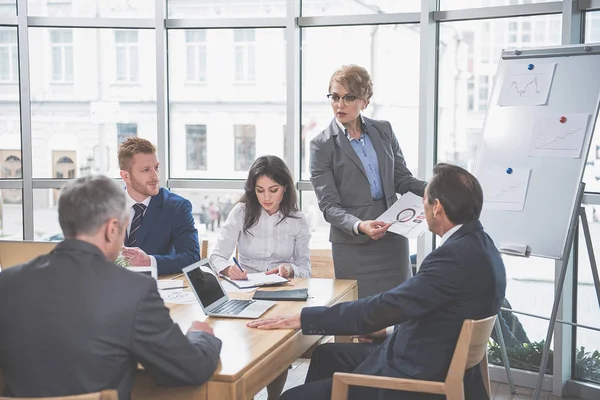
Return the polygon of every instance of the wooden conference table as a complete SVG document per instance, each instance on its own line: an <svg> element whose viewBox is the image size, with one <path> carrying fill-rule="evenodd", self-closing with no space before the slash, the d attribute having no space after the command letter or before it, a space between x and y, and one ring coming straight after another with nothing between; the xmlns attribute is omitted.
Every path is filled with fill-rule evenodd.
<svg viewBox="0 0 600 400"><path fill-rule="evenodd" d="M167 304L173 319L185 333L194 320L205 320L210 323L215 333L223 342L219 366L209 382L200 387L166 388L155 385L142 371L137 376L132 395L132 400L152 399L171 400L187 399L202 400L247 400L251 398L281 373L323 336L304 336L300 331L284 330L263 331L246 327L247 319L217 318L206 318L198 304L184 305ZM299 313L304 306L328 306L357 299L358 293L357 283L353 280L313 279L295 279L285 287L267 288L262 290L272 290L308 288L309 298L306 302L287 301L278 303L266 313L262 317ZM251 298L254 293L230 293L231 298Z"/></svg>

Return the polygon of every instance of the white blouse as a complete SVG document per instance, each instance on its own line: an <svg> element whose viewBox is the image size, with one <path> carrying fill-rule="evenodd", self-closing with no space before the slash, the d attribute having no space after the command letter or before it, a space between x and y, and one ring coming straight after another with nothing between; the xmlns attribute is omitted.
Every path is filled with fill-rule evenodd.
<svg viewBox="0 0 600 400"><path fill-rule="evenodd" d="M309 242L311 236L308 223L304 214L300 212L291 214L296 218L289 217L279 223L282 215L279 211L271 216L263 209L256 225L249 229L248 233L243 233L243 228L246 204L239 203L234 206L221 229L220 236L210 258L213 267L219 272L234 264L230 259L237 243L238 247L238 261L242 267L249 272L265 272L275 268L282 264L291 265L296 278L309 278L311 272Z"/></svg>

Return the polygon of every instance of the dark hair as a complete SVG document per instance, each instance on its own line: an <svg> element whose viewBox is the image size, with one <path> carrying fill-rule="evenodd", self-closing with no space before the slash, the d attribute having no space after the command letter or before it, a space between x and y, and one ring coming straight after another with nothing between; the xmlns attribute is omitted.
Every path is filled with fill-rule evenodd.
<svg viewBox="0 0 600 400"><path fill-rule="evenodd" d="M239 202L246 205L243 229L244 233L249 233L248 230L257 224L262 208L256 195L255 189L257 180L262 176L266 176L284 187L285 190L279 208L283 216L279 223L289 217L296 218L298 217L291 214L298 211L297 202L297 194L291 174L285 162L276 156L270 155L265 155L257 158L249 170L247 179L244 187L245 191Z"/></svg>
<svg viewBox="0 0 600 400"><path fill-rule="evenodd" d="M117 218L120 223L125 221L128 216L126 201L125 190L113 180L101 175L84 177L68 181L61 190L58 202L58 214L59 222L65 238L74 238L81 234L93 235L104 223L113 218Z"/></svg>
<svg viewBox="0 0 600 400"><path fill-rule="evenodd" d="M428 203L432 205L436 198L440 201L450 222L457 225L462 224L479 219L482 208L483 200L483 196L482 189L476 177L461 167L444 163L438 163L434 168L434 174L427 187L427 191Z"/></svg>

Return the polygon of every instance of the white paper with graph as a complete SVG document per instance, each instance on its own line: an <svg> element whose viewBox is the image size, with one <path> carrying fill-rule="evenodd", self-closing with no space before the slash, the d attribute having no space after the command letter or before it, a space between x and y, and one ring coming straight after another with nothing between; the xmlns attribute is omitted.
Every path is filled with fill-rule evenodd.
<svg viewBox="0 0 600 400"><path fill-rule="evenodd" d="M424 232L427 227L423 202L423 198L410 192L408 192L403 195L388 209L378 217L378 220L392 224L388 231L404 236L409 239L415 238Z"/></svg>
<svg viewBox="0 0 600 400"><path fill-rule="evenodd" d="M589 122L590 114L577 113L579 114L550 115L538 119L535 125L529 152L529 156L534 157L551 157L574 158L580 158L585 140L587 127ZM561 123L561 117L566 117L565 122Z"/></svg>
<svg viewBox="0 0 600 400"><path fill-rule="evenodd" d="M556 64L557 63L539 63L535 64L533 69L529 70L526 63L511 66L503 82L497 105L504 106L527 106L546 105L548 100L552 85Z"/></svg>
<svg viewBox="0 0 600 400"><path fill-rule="evenodd" d="M523 211L527 194L531 172L529 168L513 168L512 173L508 174L503 167L499 166L496 168L491 168L480 172L478 178L483 190L483 209L492 210L519 211Z"/></svg>

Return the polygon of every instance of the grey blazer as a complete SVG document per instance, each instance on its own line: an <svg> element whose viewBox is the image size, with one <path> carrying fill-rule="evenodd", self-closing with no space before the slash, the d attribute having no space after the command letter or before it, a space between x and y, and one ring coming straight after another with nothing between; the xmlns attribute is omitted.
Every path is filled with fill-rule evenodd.
<svg viewBox="0 0 600 400"><path fill-rule="evenodd" d="M125 269L107 261L100 249L90 243L69 238L58 245L52 253L38 257L28 263L0 272L0 367L3 371L6 386L4 394L10 397L40 397L63 396L94 392L106 389L117 389L120 400L129 400L138 362L143 365L147 374L160 385L169 386L200 385L209 379L217 367L221 345L219 339L203 332L190 332L186 337L172 320L157 290L156 281L148 276Z"/></svg>
<svg viewBox="0 0 600 400"><path fill-rule="evenodd" d="M356 221L376 219L380 215L374 215L370 186L363 164L343 132L334 119L327 128L310 141L310 162L311 180L322 212L326 221L330 223L330 242L335 243L363 243L369 240L367 235L354 235L353 228ZM385 202L388 209L397 199L396 193L404 194L409 191L423 197L426 183L415 178L407 168L403 155L390 123L386 121L364 118L366 131L372 142L377 155Z"/></svg>

